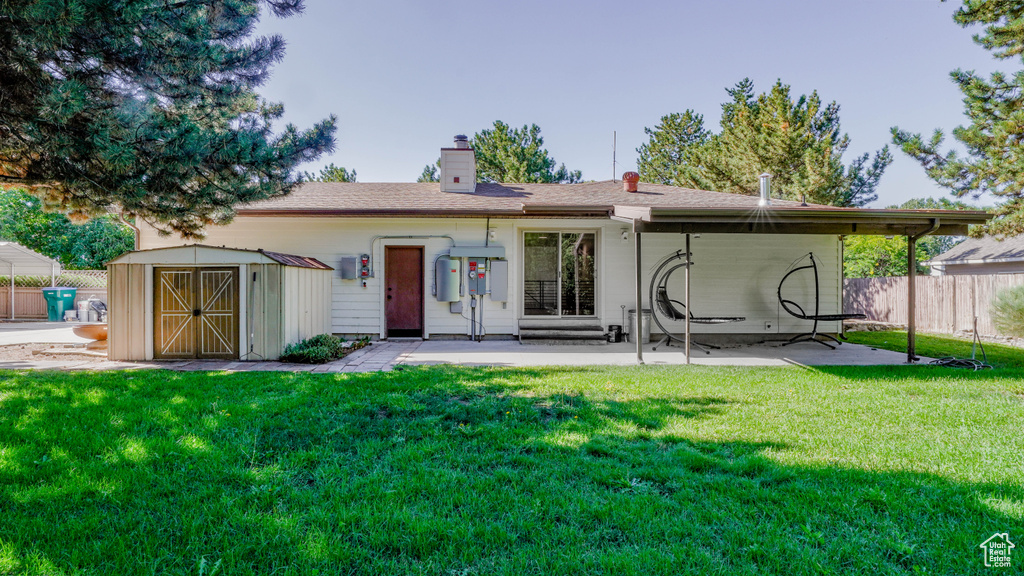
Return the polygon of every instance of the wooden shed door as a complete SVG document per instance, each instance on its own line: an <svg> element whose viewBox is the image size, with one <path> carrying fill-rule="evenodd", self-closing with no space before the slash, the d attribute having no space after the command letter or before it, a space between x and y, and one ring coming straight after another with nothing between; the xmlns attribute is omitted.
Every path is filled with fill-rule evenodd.
<svg viewBox="0 0 1024 576"><path fill-rule="evenodd" d="M401 337L405 336L418 337L423 335L423 308L424 304L423 285L423 247L389 246L385 248L385 302L386 332L388 337Z"/></svg>
<svg viewBox="0 0 1024 576"><path fill-rule="evenodd" d="M154 357L166 359L206 358L211 359L233 359L238 357L238 268L208 268L154 268Z"/></svg>

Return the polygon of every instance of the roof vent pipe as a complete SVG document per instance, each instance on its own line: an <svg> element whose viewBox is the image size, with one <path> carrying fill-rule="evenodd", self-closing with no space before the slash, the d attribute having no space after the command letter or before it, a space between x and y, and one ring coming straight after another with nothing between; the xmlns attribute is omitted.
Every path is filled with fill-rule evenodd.
<svg viewBox="0 0 1024 576"><path fill-rule="evenodd" d="M760 177L760 198L758 204L759 207L771 207L771 174L767 173L763 173Z"/></svg>
<svg viewBox="0 0 1024 576"><path fill-rule="evenodd" d="M466 135L459 134L454 137L454 142L455 148L460 149L468 149L469 147L468 139Z"/></svg>

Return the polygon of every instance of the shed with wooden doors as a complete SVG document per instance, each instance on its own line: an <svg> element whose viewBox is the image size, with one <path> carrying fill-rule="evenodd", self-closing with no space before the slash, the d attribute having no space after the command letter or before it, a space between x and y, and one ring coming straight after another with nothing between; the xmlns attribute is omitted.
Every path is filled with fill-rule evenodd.
<svg viewBox="0 0 1024 576"><path fill-rule="evenodd" d="M331 332L331 301L333 269L315 258L258 250L248 250L200 245L188 245L130 252L108 262L109 358L113 360L152 360L222 359L261 360L279 358L286 346L317 335Z"/></svg>

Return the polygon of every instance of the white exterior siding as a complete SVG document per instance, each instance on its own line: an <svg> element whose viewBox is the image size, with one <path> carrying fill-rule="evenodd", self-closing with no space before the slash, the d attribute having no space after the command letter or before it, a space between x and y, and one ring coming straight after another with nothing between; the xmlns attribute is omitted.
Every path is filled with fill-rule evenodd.
<svg viewBox="0 0 1024 576"><path fill-rule="evenodd" d="M365 289L360 280L343 280L335 273L332 284L331 330L335 333L384 335L383 257L385 245L424 246L424 334L470 334L468 297L464 296L464 315L451 314L448 303L437 302L432 293L434 259L452 246L449 235L458 246L483 246L487 237L485 218L415 218L239 217L229 226L211 228L204 243L238 248L263 249L314 257L337 268L341 255L371 254L375 277L367 279ZM695 316L745 316L747 321L714 326L693 325L695 333L793 333L808 331L811 324L791 317L777 307L776 289L787 268L797 258L813 251L819 262L822 314L841 312L841 246L838 235L800 235L706 234L690 240L694 259L691 280L691 300ZM633 235L623 242L621 234L629 225L605 219L491 219L489 225L496 233L490 244L504 246L509 264L509 301L497 303L484 296L481 307L486 334L517 334L522 311L522 236L524 231L596 231L598 274L596 291L598 319L604 326L621 323L621 305L634 309ZM684 235L647 233L643 235L644 307L648 307L648 282L659 259L684 247ZM159 237L153 229L142 227L139 247L146 249L182 244L176 237ZM792 278L787 295L798 296L803 289L808 299L792 298L813 307L810 273ZM673 299L683 300L683 270L675 272L669 289ZM821 331L838 331L839 323L821 324ZM387 236L420 236L416 238L391 238ZM767 320L773 325L771 331L764 328Z"/></svg>

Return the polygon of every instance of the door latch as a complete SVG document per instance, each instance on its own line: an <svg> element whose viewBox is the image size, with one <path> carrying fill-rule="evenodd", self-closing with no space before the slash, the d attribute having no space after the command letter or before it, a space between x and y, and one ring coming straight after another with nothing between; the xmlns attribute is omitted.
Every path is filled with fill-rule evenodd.
<svg viewBox="0 0 1024 576"><path fill-rule="evenodd" d="M193 316L196 317L200 316L201 314L201 310L199 309L194 309L192 312Z"/></svg>

